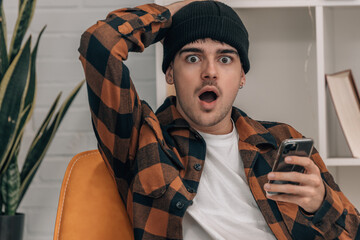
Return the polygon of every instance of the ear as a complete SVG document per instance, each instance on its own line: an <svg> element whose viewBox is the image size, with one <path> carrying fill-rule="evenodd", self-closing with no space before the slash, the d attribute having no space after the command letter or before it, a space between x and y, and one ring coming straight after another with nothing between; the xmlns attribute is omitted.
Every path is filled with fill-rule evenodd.
<svg viewBox="0 0 360 240"><path fill-rule="evenodd" d="M245 85L246 81L246 76L244 71L242 67L241 72L240 86L243 87Z"/></svg>
<svg viewBox="0 0 360 240"><path fill-rule="evenodd" d="M166 71L165 76L166 82L170 85L174 84L173 71L173 63L172 61L169 65L169 66Z"/></svg>

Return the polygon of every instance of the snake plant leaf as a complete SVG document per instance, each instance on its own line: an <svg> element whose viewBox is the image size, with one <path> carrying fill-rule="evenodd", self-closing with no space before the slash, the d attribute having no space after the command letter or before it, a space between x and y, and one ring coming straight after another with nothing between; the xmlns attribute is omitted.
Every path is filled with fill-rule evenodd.
<svg viewBox="0 0 360 240"><path fill-rule="evenodd" d="M24 109L19 118L21 119L20 125L21 127L18 128L16 133L15 136L16 136L14 141L12 145L8 155L7 154L5 164L2 168L0 172L0 177L2 173L6 172L8 167L10 163L10 160L16 152L17 147L20 145L23 134L25 127L25 123L21 123L22 122L24 121L22 120L27 118L25 116L29 115L30 107L30 106L29 106L25 109Z"/></svg>
<svg viewBox="0 0 360 240"><path fill-rule="evenodd" d="M2 126L0 133L0 174L6 164L7 158L6 158L15 140L15 134L20 121L19 117L23 111L23 108L27 84L29 79L28 75L30 64L30 51L31 37L29 39L10 65L3 78L0 85L0 126Z"/></svg>
<svg viewBox="0 0 360 240"><path fill-rule="evenodd" d="M15 214L18 205L20 189L21 184L20 175L17 164L17 159L20 147L23 134L23 129L18 135L17 139L13 145L8 158L11 161L8 161L8 166L5 166L5 171L1 178L0 176L0 191L4 192L0 196L0 206L4 205L6 214L11 215ZM24 111L24 115L31 110L29 105ZM7 202L2 201L3 195ZM16 189L11 187L12 186L16 186ZM16 166L13 165L15 160ZM1 190L2 185L4 190ZM23 115L21 119L24 119ZM12 183L15 181L16 184ZM16 171L13 170L16 168Z"/></svg>
<svg viewBox="0 0 360 240"><path fill-rule="evenodd" d="M24 105L24 109L21 114L20 119L19 125L15 134L16 138L14 142L14 146L17 146L21 141L24 129L25 129L26 124L31 117L35 104L36 81L36 58L38 47L39 41L46 27L46 25L41 31L39 35L36 43L31 55L30 68L30 74L28 77L30 78L28 82L28 86L26 89L26 95ZM8 159L12 157L13 152L10 152L9 156L7 157ZM8 167L5 165L3 169L5 170Z"/></svg>
<svg viewBox="0 0 360 240"><path fill-rule="evenodd" d="M29 26L33 16L35 8L36 2L36 0L24 0L24 1L21 6L21 9L18 16L13 33L13 34L10 46L10 62L11 62L18 52L21 47L21 44L25 34Z"/></svg>
<svg viewBox="0 0 360 240"><path fill-rule="evenodd" d="M45 25L40 32L33 50L31 54L30 68L29 83L25 99L24 108L25 108L30 105L30 110L26 116L24 116L24 122L22 123L26 124L29 119L31 118L35 105L36 85L36 60L39 42L44 31L46 27Z"/></svg>
<svg viewBox="0 0 360 240"><path fill-rule="evenodd" d="M38 140L39 140L46 131L50 123L51 118L52 119L55 112L56 107L60 98L62 94L62 92L60 92L56 98L48 112L48 113L38 131L35 136L29 149L32 149L34 145L36 145Z"/></svg>
<svg viewBox="0 0 360 240"><path fill-rule="evenodd" d="M6 172L1 177L1 196L3 203L5 206L5 210L4 214L7 215L15 215L18 204L19 195L20 181L20 176L18 168L17 159L20 147L18 145L12 158L10 162L10 164Z"/></svg>
<svg viewBox="0 0 360 240"><path fill-rule="evenodd" d="M43 121L43 122L34 138L30 147L27 155L31 155L31 149L32 149L38 144L40 139L46 139L47 138L43 136L47 134L46 128L47 130L49 125L51 119L52 119L55 112L55 110L61 96L61 92L60 92L53 103L49 110L47 115ZM26 175L30 172L33 165L33 164L34 163L29 160L25 160L22 170L20 174L20 181L23 182L26 177ZM23 192L18 204L19 204L22 199L25 192ZM29 179L29 183L30 185L32 179L33 178ZM37 170L36 168L35 173ZM26 159L28 158L27 156Z"/></svg>
<svg viewBox="0 0 360 240"><path fill-rule="evenodd" d="M43 122L34 138L32 143L30 147L29 146L29 150L28 155L29 155L31 150L30 149L32 149L39 143L39 139L44 138L44 135L47 133L46 130L48 128L50 121L53 117L56 108L62 93L60 92L53 103L49 110L47 115L44 119ZM27 162L26 159L20 174L20 182L24 182L24 180L31 169L32 165L29 160ZM24 192L20 199L18 204L20 204L20 202L25 192ZM33 178L29 179L29 183L30 185L32 179Z"/></svg>
<svg viewBox="0 0 360 240"><path fill-rule="evenodd" d="M4 15L2 0L0 0L0 84L2 79L5 72L8 67L8 63L7 46L6 40L7 38L6 28L5 13Z"/></svg>
<svg viewBox="0 0 360 240"><path fill-rule="evenodd" d="M0 175L0 207L1 205L0 211L0 215L3 215L2 209L3 203L1 191L1 185L2 183L1 178L2 178Z"/></svg>
<svg viewBox="0 0 360 240"><path fill-rule="evenodd" d="M19 0L19 13L21 10L21 8L24 2L24 0Z"/></svg>
<svg viewBox="0 0 360 240"><path fill-rule="evenodd" d="M59 110L57 114L58 120L57 118L58 123L56 124L56 128L58 128L58 127L66 113L72 102L76 96L77 94L80 90L85 81L86 80L82 80L72 91L65 100Z"/></svg>
<svg viewBox="0 0 360 240"><path fill-rule="evenodd" d="M49 127L44 130L43 134L38 134L31 146L26 157L25 162L20 175L21 179L20 195L19 200L19 205L33 178L47 151L54 136L68 109L85 81L83 80L75 87L69 95L64 101L59 110L54 117L54 118Z"/></svg>
<svg viewBox="0 0 360 240"><path fill-rule="evenodd" d="M31 117L35 104L36 81L36 58L38 47L39 41L46 27L45 25L41 31L39 35L36 43L31 55L30 68L30 74L28 77L30 78L28 82L28 87L26 87L26 95L24 104L24 108L25 108L22 112L20 119L19 125L16 132L15 137L16 138L13 145L13 149L19 144L20 144L25 126L28 121ZM7 158L8 159L10 159L14 153L11 150ZM7 165L3 166L3 171L6 171Z"/></svg>

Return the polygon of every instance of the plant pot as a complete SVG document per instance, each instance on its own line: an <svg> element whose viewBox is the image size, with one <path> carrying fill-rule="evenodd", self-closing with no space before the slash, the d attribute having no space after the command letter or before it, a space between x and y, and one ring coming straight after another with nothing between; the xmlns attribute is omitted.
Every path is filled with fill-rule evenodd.
<svg viewBox="0 0 360 240"><path fill-rule="evenodd" d="M14 216L0 215L0 239L3 240L22 240L23 238L24 223L25 215L21 213L17 213Z"/></svg>

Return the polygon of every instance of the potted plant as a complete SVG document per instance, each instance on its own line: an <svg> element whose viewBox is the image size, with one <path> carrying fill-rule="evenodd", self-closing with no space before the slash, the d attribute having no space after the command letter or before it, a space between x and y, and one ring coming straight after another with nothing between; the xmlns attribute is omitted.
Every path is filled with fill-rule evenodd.
<svg viewBox="0 0 360 240"><path fill-rule="evenodd" d="M36 0L19 0L19 11L12 38L8 51L6 40L6 26L2 0L0 0L0 194L0 240L13 240L22 239L24 220L24 215L16 212L16 211L41 163L48 148L63 118L82 85L84 81L77 85L60 107L58 111L56 111L61 93L57 96L42 124L38 130L27 152L21 171L19 170L18 157L25 126L32 115L35 103L36 87L36 58L39 41L45 28L45 26L41 31L32 50L31 47L31 35L23 45L22 43L26 32L30 24L35 8Z"/></svg>

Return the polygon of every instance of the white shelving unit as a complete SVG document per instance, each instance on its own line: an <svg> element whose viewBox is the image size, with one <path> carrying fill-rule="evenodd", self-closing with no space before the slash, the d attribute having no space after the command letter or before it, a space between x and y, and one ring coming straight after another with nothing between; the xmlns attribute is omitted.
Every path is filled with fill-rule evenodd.
<svg viewBox="0 0 360 240"><path fill-rule="evenodd" d="M327 166L360 166L360 159L352 158L331 103L325 85L325 73L332 73L351 68L357 85L360 88L360 0L263 0L225 0L224 2L234 8L241 18L248 30L250 38L250 48L249 55L251 66L244 89L240 90L234 105L243 110L254 119L276 121L289 123L305 135L314 138L318 149ZM166 86L163 74L161 70L162 47L159 43L156 47L157 105L162 103L166 95ZM175 1L161 0L154 1L161 5L166 5Z"/></svg>

